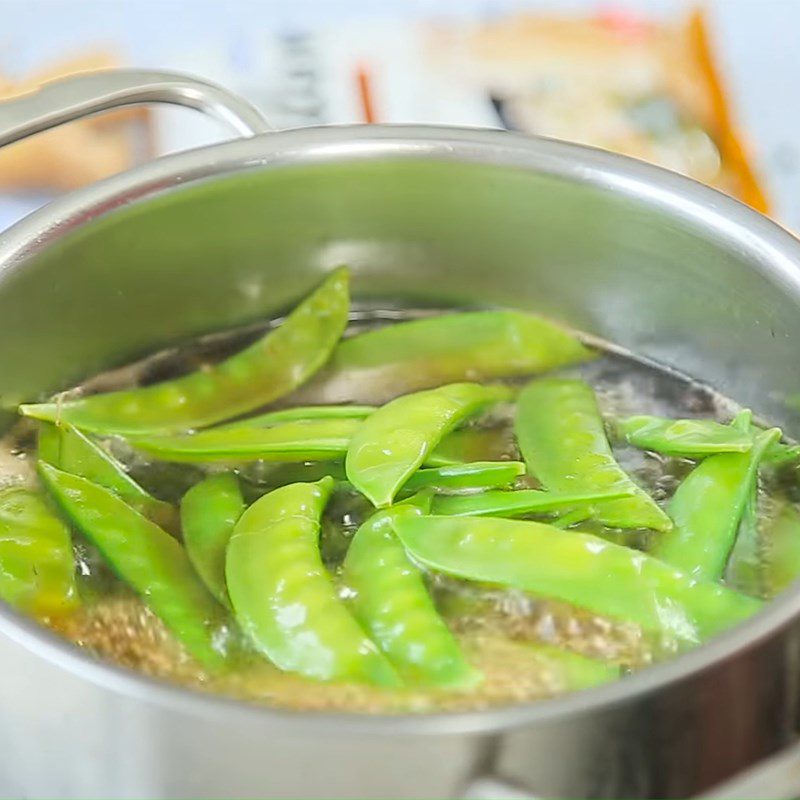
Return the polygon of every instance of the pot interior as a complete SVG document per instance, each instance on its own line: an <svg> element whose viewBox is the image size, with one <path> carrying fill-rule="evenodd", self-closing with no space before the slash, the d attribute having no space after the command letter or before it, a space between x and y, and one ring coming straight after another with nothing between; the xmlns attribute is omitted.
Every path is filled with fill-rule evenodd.
<svg viewBox="0 0 800 800"><path fill-rule="evenodd" d="M517 168L506 165L415 157L336 160L252 168L158 192L98 217L48 244L0 276L0 393L6 408L167 344L274 315L291 306L329 269L344 262L353 269L355 298L383 305L504 306L539 312L708 383L793 433L797 433L800 375L792 368L800 335L798 275L786 263L794 241L731 200L644 166L644 179L566 171Z"/></svg>

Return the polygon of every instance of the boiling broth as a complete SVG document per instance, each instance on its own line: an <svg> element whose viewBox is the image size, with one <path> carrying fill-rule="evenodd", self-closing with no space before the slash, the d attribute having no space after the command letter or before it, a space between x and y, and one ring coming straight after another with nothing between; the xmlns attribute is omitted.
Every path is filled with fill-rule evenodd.
<svg viewBox="0 0 800 800"><path fill-rule="evenodd" d="M74 531L82 606L68 617L46 620L53 629L95 657L190 688L219 693L252 702L294 709L408 712L483 708L548 698L572 688L536 646L553 644L577 654L618 666L621 676L675 654L674 644L643 633L636 625L610 620L560 602L433 574L427 576L429 588L441 614L460 642L469 661L483 673L484 679L478 686L462 690L381 689L358 684L322 683L282 672L251 649L232 622L219 636L235 667L220 675L209 674L188 657L160 620L114 574L90 544ZM583 379L594 388L602 413L608 418L637 414L728 421L738 409L737 404L696 382L608 349L597 360L554 373ZM263 329L249 329L198 341L91 379L74 393L105 391L158 382L217 361L253 340ZM143 487L160 499L176 504L187 489L220 466L164 463L146 458L121 439L110 437L104 443ZM325 565L338 578L351 536L373 510L363 497L340 487L327 507L323 521L320 546ZM687 459L671 458L623 445L610 436L618 462L662 506L695 464ZM35 424L22 418L0 442L0 485L35 485ZM512 407L502 405L469 424L492 433L497 458L520 460L512 432ZM236 467L247 501L252 501L285 479L287 465L256 461ZM777 500L795 502L794 469L775 472L759 489L767 516ZM366 311L353 314L348 334L433 312L425 311ZM654 531L607 529L598 524L583 522L574 526L626 545L646 550ZM321 384L315 380L280 404L288 406L327 401ZM379 403L392 394L389 386L372 393L354 383L347 399L359 403ZM734 588L759 597L770 597L773 588L754 582L745 586L738 578ZM318 464L292 465L295 480L314 479ZM517 486L538 486L531 478L522 477ZM341 597L348 597L348 588L341 585ZM527 378L509 382L522 385Z"/></svg>

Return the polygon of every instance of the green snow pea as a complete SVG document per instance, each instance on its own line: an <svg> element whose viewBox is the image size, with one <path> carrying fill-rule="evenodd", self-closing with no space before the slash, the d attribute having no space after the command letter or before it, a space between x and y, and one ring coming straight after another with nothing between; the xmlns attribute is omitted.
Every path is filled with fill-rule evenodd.
<svg viewBox="0 0 800 800"><path fill-rule="evenodd" d="M428 456L425 463L430 466L445 466L469 462L488 461L502 461L508 458L511 442L507 441L503 432L495 428L464 427L453 431L443 438L436 447Z"/></svg>
<svg viewBox="0 0 800 800"><path fill-rule="evenodd" d="M75 582L75 565L69 530L51 510L39 493L23 487L8 487L0 491L0 598L12 605L39 618L56 616L68 613L77 605L78 597Z"/></svg>
<svg viewBox="0 0 800 800"><path fill-rule="evenodd" d="M730 427L741 432L747 433L751 431L753 413L751 409L745 408L736 413L730 424Z"/></svg>
<svg viewBox="0 0 800 800"><path fill-rule="evenodd" d="M101 434L163 434L203 427L246 413L291 392L317 371L326 361L347 325L349 304L347 271L341 268L331 275L289 315L280 327L270 332L247 348L218 364L182 377L145 387L96 395L69 401L19 406L21 414L51 421L64 420L82 429Z"/></svg>
<svg viewBox="0 0 800 800"><path fill-rule="evenodd" d="M718 584L699 580L649 555L589 534L560 530L538 522L475 517L403 516L395 518L394 529L414 559L428 568L470 580L483 581L512 587L565 601L598 614L637 624L646 630L658 632L680 641L695 642L714 634L749 616L762 606L760 602Z"/></svg>
<svg viewBox="0 0 800 800"><path fill-rule="evenodd" d="M78 476L64 472L45 462L38 462L39 473L43 482L65 514L100 551L121 578L132 587L155 614L160 617L189 653L208 669L219 669L226 659L216 643L224 622L224 612L197 576L185 551L180 543L109 490Z"/></svg>
<svg viewBox="0 0 800 800"><path fill-rule="evenodd" d="M560 684L555 690L559 692L576 691L608 683L620 677L620 669L618 665L597 660L563 648L536 642L509 640L506 644L513 646L519 653L518 658L530 660L532 669L546 674L551 680Z"/></svg>
<svg viewBox="0 0 800 800"><path fill-rule="evenodd" d="M280 669L320 680L355 680L387 686L397 685L399 680L393 668L353 618L324 567L319 550L320 518L334 484L327 476L316 483L289 484L263 496L247 509L237 523L227 548L226 573L228 592L238 622L253 644Z"/></svg>
<svg viewBox="0 0 800 800"><path fill-rule="evenodd" d="M632 495L598 505L592 516L607 526L625 528L649 528L660 531L669 530L672 526L670 519L647 493L636 484L616 462L606 438L602 419L591 387L579 380L546 378L531 382L518 396L515 430L520 449L531 473L549 490L561 494L584 494L596 491L622 491Z"/></svg>
<svg viewBox="0 0 800 800"><path fill-rule="evenodd" d="M420 469L412 475L402 488L404 493L430 488L438 491L455 492L463 490L486 489L501 486L507 486L524 473L524 466L521 462L499 461L484 462L461 463L438 467ZM289 483L318 480L322 477L328 475L340 482L347 482L343 463L339 461L294 463L278 464L256 483L274 488Z"/></svg>
<svg viewBox="0 0 800 800"><path fill-rule="evenodd" d="M405 679L415 683L450 688L463 688L474 684L481 678L466 661L457 642L439 615L430 596L421 573L409 559L403 546L393 532L393 520L401 514L421 515L430 498L412 498L405 504L398 504L390 509L378 511L360 526L352 540L343 565L343 583L355 593L350 603L355 616Z"/></svg>
<svg viewBox="0 0 800 800"><path fill-rule="evenodd" d="M772 441L762 457L762 463L774 467L780 467L797 462L800 458L800 445L793 445L778 441ZM758 433L761 429L752 425L752 412L747 408L738 413L731 423L731 427L735 427L740 431L748 432L752 436Z"/></svg>
<svg viewBox="0 0 800 800"><path fill-rule="evenodd" d="M508 486L525 473L525 464L514 461L478 461L480 462L464 463L420 469L412 475L403 485L403 491L415 491L428 487L451 490L478 489L485 489Z"/></svg>
<svg viewBox="0 0 800 800"><path fill-rule="evenodd" d="M240 478L248 485L256 488L260 495L267 491L292 483L311 482L317 481L324 477L329 476L339 482L346 482L346 478L343 461L285 462L264 462L255 465L255 469L251 470L244 468L239 472Z"/></svg>
<svg viewBox="0 0 800 800"><path fill-rule="evenodd" d="M77 429L67 423L54 424L43 422L39 426L38 449L38 458L66 472L80 476L113 491L123 500L162 527L172 532L178 531L177 513L173 506L152 496L135 481L115 458Z"/></svg>
<svg viewBox="0 0 800 800"><path fill-rule="evenodd" d="M551 520L549 524L559 529L565 529L582 522L590 520L592 508L576 508L555 519Z"/></svg>
<svg viewBox="0 0 800 800"><path fill-rule="evenodd" d="M131 437L130 441L135 447L163 460L186 462L246 461L250 460L297 461L333 460L344 456L354 433L364 423L360 420L343 418L293 421L262 428L214 428L191 434L147 438Z"/></svg>
<svg viewBox="0 0 800 800"><path fill-rule="evenodd" d="M226 548L234 527L245 507L236 475L232 473L223 473L208 477L188 490L181 500L181 518L184 544L188 555L199 575L215 597L226 606L230 606L225 581L225 570Z"/></svg>
<svg viewBox="0 0 800 800"><path fill-rule="evenodd" d="M726 583L734 588L749 594L761 597L770 596L764 585L762 555L763 546L760 525L758 505L758 481L753 481L745 502L734 543L729 555L724 573Z"/></svg>
<svg viewBox="0 0 800 800"><path fill-rule="evenodd" d="M296 421L336 419L342 418L349 419L364 419L376 410L376 406L358 405L324 405L322 406L304 406L274 410L252 417L244 418L221 426L217 426L217 430L229 430L239 428L252 428L267 427L286 422Z"/></svg>
<svg viewBox="0 0 800 800"><path fill-rule="evenodd" d="M773 597L786 588L800 576L800 514L794 504L782 499L770 518L761 520L761 525L752 525L752 531L742 531L745 526L744 519L729 562L726 579L746 591L767 598ZM744 532L753 535L745 549L740 548L740 541Z"/></svg>
<svg viewBox="0 0 800 800"><path fill-rule="evenodd" d="M782 466L800 461L800 445L791 445L780 442L774 442L768 450L764 457L764 463L777 467Z"/></svg>
<svg viewBox="0 0 800 800"><path fill-rule="evenodd" d="M772 441L762 457L762 463L775 467L779 467L800 462L800 445L794 444L789 444L779 441ZM730 425L736 426L741 430L746 430L753 434L758 433L760 429L751 425L752 412L746 410L739 413Z"/></svg>
<svg viewBox="0 0 800 800"><path fill-rule="evenodd" d="M724 575L727 583L734 588L759 597L765 596L764 587L761 580L761 538L759 529L758 482L757 477L750 484L734 543L730 553ZM757 429L752 429L752 410L743 408L732 420L731 427L750 434L757 433ZM763 465L771 445L768 445L760 459Z"/></svg>
<svg viewBox="0 0 800 800"><path fill-rule="evenodd" d="M566 512L584 509L598 503L617 499L632 494L627 490L604 492L600 491L577 495L563 495L531 489L510 491L490 491L474 494L455 496L440 496L433 499L433 513L437 515L458 516L488 516L511 517L562 510Z"/></svg>
<svg viewBox="0 0 800 800"><path fill-rule="evenodd" d="M757 480L758 467L765 450L781 436L780 429L772 429L756 435L752 449L747 453L724 453L708 457L695 468L680 485L667 506L676 526L656 543L653 554L688 574L710 580L717 580L722 576L746 505Z"/></svg>
<svg viewBox="0 0 800 800"><path fill-rule="evenodd" d="M747 430L742 430L710 420L680 419L668 419L651 416L634 416L616 422L616 429L619 435L629 443L639 448L677 457L697 458L716 453L734 452L743 453L750 450L753 442L752 437Z"/></svg>
<svg viewBox="0 0 800 800"><path fill-rule="evenodd" d="M764 553L763 566L768 593L771 597L784 590L800 576L800 514L795 506L788 502L781 505L776 516L766 527L764 538Z"/></svg>
<svg viewBox="0 0 800 800"><path fill-rule="evenodd" d="M446 434L466 419L493 403L511 398L512 393L509 388L500 386L485 386L473 383L458 383L399 397L380 408L364 421L354 433L347 452L345 463L348 480L377 507L390 505L396 494Z"/></svg>
<svg viewBox="0 0 800 800"><path fill-rule="evenodd" d="M531 374L594 358L595 354L566 329L539 317L515 311L477 311L454 313L397 323L345 339L335 350L328 369L320 375L320 386L314 386L328 402L357 399L362 396L372 401L378 393L384 401L394 396L451 382L472 381Z"/></svg>
<svg viewBox="0 0 800 800"><path fill-rule="evenodd" d="M345 456L353 435L363 422L355 418L321 418L282 422L268 427L220 426L193 433L170 436L144 437L129 437L129 441L137 448L163 460L194 463L256 460L293 462L316 461L334 461ZM463 431L455 431L443 439L435 450L426 459L425 463L433 465L443 460L436 457L441 448L446 448L450 439L459 435ZM463 462L446 460L441 466L461 467ZM503 474L508 474L514 462L494 462L503 464ZM340 476L341 470L332 464L330 475ZM495 474L500 474L499 466Z"/></svg>

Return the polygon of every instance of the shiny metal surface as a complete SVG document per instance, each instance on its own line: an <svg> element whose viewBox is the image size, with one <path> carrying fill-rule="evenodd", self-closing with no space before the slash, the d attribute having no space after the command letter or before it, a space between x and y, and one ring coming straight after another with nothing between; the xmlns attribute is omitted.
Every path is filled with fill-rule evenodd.
<svg viewBox="0 0 800 800"><path fill-rule="evenodd" d="M266 132L271 129L257 110L243 99L234 96L214 84L181 74L148 70L117 69L77 75L47 84L37 91L3 102L0 108L0 147L51 128L86 116L121 107L148 103L165 103L197 109L231 126L233 130L245 137Z"/></svg>
<svg viewBox="0 0 800 800"><path fill-rule="evenodd" d="M800 395L800 373L794 368L800 335L800 243L772 223L716 192L644 164L586 148L488 131L381 126L292 130L172 156L78 192L31 216L0 237L0 395L6 407L158 346L279 312L299 298L325 270L345 261L353 268L355 294L363 301L510 306L542 312L705 380L798 434L800 426L792 398ZM746 624L693 652L609 686L534 705L465 714L394 717L281 713L183 692L95 662L6 609L0 610L0 738L0 784L9 795L197 797L445 797L505 782L523 792L562 797L685 797L711 788L794 741L800 672L799 595L794 589Z"/></svg>
<svg viewBox="0 0 800 800"><path fill-rule="evenodd" d="M765 800L796 800L800 791L800 744L795 744L755 767L702 795L702 800L752 800L758 798Z"/></svg>

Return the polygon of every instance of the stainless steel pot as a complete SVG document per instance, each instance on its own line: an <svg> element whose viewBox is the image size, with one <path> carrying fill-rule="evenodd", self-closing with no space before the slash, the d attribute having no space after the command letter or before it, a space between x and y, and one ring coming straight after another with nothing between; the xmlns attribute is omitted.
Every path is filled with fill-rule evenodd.
<svg viewBox="0 0 800 800"><path fill-rule="evenodd" d="M499 305L539 311L702 379L799 434L800 244L781 228L729 198L671 173L593 149L499 132L428 127L362 126L306 129L261 135L166 157L56 201L0 235L0 394L6 407L162 345L274 314L290 305L330 267L346 261L354 271L356 296L367 302ZM546 702L476 713L399 717L304 714L270 711L170 687L95 661L6 608L0 609L0 792L7 796L98 797L391 797L510 796L508 792L568 797L679 797L692 795L744 774L716 796L790 797L800 784L795 741L800 663L800 593L793 589L752 620L696 651L606 687ZM168 75L120 73L68 81L0 107L0 144L90 112L132 102L167 101L207 108L253 135L267 128L251 108L204 83ZM755 764L770 782L751 789Z"/></svg>

